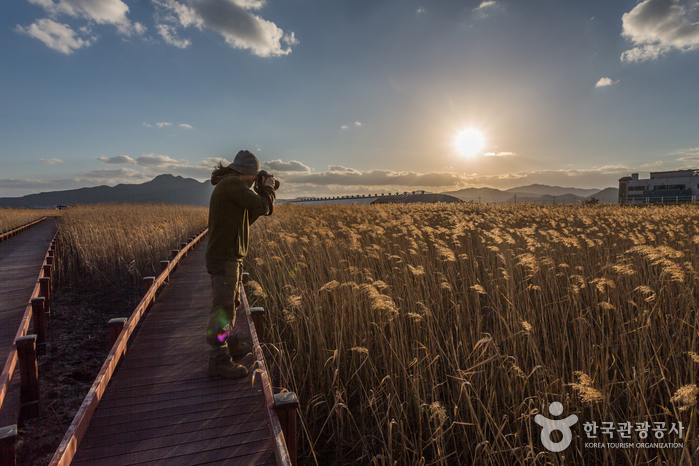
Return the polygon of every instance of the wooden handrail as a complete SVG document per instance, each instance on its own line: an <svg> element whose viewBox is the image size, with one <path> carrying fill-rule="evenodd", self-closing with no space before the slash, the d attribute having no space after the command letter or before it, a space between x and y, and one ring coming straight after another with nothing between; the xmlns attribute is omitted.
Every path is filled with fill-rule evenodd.
<svg viewBox="0 0 699 466"><path fill-rule="evenodd" d="M49 256L48 250L46 254L35 285L26 305L25 312L16 333L15 341L19 338L26 336L32 317L33 312L32 299L36 298L41 296L41 292L40 279L43 278L43 266L47 264L47 259ZM2 408L18 359L16 344L13 343L12 347L5 362L3 370L0 376L0 410ZM53 239L57 238L58 234L57 232ZM43 220L41 219L33 223ZM48 249L52 248L50 245Z"/></svg>
<svg viewBox="0 0 699 466"><path fill-rule="evenodd" d="M19 226L0 235L0 242L10 238L20 232L25 230L34 225L48 218L45 216L24 225Z"/></svg>
<svg viewBox="0 0 699 466"><path fill-rule="evenodd" d="M126 324L114 343L101 369L48 466L66 466L70 464L85 433L92 417L105 391L110 380L127 349L127 344L141 318L154 301L158 290L165 282L170 273L174 270L178 263L207 233L207 228L192 241L184 245L168 266L155 280L129 318Z"/></svg>
<svg viewBox="0 0 699 466"><path fill-rule="evenodd" d="M240 296L250 330L257 367L253 376L260 376L264 393L266 410L269 421L270 432L274 440L275 444L274 451L278 466L292 466L292 462L288 450L286 441L279 418L275 409L274 396L269 377L268 372L258 336L253 322L250 307L244 289L242 282L240 288Z"/></svg>

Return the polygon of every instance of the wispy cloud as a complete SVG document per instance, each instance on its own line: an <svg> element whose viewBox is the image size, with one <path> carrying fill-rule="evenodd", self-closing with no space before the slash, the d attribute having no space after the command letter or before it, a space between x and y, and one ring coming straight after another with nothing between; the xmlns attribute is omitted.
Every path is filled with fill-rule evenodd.
<svg viewBox="0 0 699 466"><path fill-rule="evenodd" d="M341 127L340 128L344 130L349 128L349 126L347 125L341 125Z"/></svg>
<svg viewBox="0 0 699 466"><path fill-rule="evenodd" d="M263 57L277 56L289 54L292 46L299 44L293 32L286 33L275 24L253 13L264 5L263 0L152 0L158 7L156 18L158 32L165 42L180 47L189 46L189 40L177 38L177 28L195 27L200 30L211 30L221 35L231 47L249 50L256 55Z"/></svg>
<svg viewBox="0 0 699 466"><path fill-rule="evenodd" d="M499 6L498 2L494 0L485 0L480 3L479 6L473 9L473 13L480 18L485 18L493 11L500 7Z"/></svg>
<svg viewBox="0 0 699 466"><path fill-rule="evenodd" d="M699 46L699 22L694 21L699 11L699 3L695 0L645 0L638 4L629 12L622 15L622 36L629 40L634 44L633 48L622 53L621 62L639 62L656 59L671 50L678 50L684 52L695 49Z"/></svg>
<svg viewBox="0 0 699 466"><path fill-rule="evenodd" d="M49 19L41 19L26 27L19 25L16 26L15 31L35 38L44 43L47 47L67 55L80 48L89 46L94 40L94 38L83 39L67 24L58 23Z"/></svg>
<svg viewBox="0 0 699 466"><path fill-rule="evenodd" d="M186 48L191 45L191 41L188 39L180 39L177 35L177 29L174 25L162 24L156 24L156 28L159 34L167 44L172 45L179 48Z"/></svg>
<svg viewBox="0 0 699 466"><path fill-rule="evenodd" d="M90 171L79 176L82 178L105 180L122 180L126 178L138 180L149 180L151 177L140 171L128 168L122 168L118 169L99 169Z"/></svg>
<svg viewBox="0 0 699 466"><path fill-rule="evenodd" d="M106 157L105 155L98 157L98 160L103 163L109 165L126 164L135 163L134 159L126 155L122 155L110 157Z"/></svg>
<svg viewBox="0 0 699 466"><path fill-rule="evenodd" d="M156 122L155 124L151 124L144 122L143 121L142 126L152 128L156 127L162 129L160 128L169 127L173 127L175 126L186 129L193 129L193 126L189 124L183 123L178 124L170 122Z"/></svg>
<svg viewBox="0 0 699 466"><path fill-rule="evenodd" d="M359 126L357 127L363 126L363 123L359 121L356 121L354 122L355 126Z"/></svg>
<svg viewBox="0 0 699 466"><path fill-rule="evenodd" d="M146 29L143 25L137 22L132 22L127 16L129 9L127 5L121 0L59 0L56 2L53 0L27 0L31 3L41 7L52 16L65 15L75 18L81 18L99 24L110 24L116 26L119 33L127 35L142 34Z"/></svg>
<svg viewBox="0 0 699 466"><path fill-rule="evenodd" d="M134 163L141 166L148 167L167 167L187 165L187 161L179 161L171 158L171 157L164 155L147 154L135 159Z"/></svg>
<svg viewBox="0 0 699 466"><path fill-rule="evenodd" d="M53 165L54 164L64 163L63 160L56 158L52 158L50 159L40 159L40 162L47 164Z"/></svg>
<svg viewBox="0 0 699 466"><path fill-rule="evenodd" d="M400 172L388 170L372 170L364 172L339 166L332 166L328 171L319 173L297 174L286 176L284 179L292 183L298 183L314 185L369 186L424 186L437 187L454 186L462 179L457 173L442 172L421 173L411 172Z"/></svg>
<svg viewBox="0 0 699 466"><path fill-rule="evenodd" d="M488 152L482 155L492 157L510 157L519 156L519 154L512 152L505 151L503 152Z"/></svg>
<svg viewBox="0 0 699 466"><path fill-rule="evenodd" d="M610 86L619 82L618 80L616 81L611 80L613 79L606 77L602 77L604 78L599 79L595 86L595 87L599 88L600 87L606 87Z"/></svg>
<svg viewBox="0 0 699 466"><path fill-rule="evenodd" d="M425 8L421 7L419 7L416 11L417 14L421 14L425 12L426 11Z"/></svg>
<svg viewBox="0 0 699 466"><path fill-rule="evenodd" d="M147 29L140 23L131 21L127 16L129 8L122 0L48 0L27 0L31 3L44 9L51 19L46 18L40 19L28 26L17 25L14 31L25 34L40 40L50 48L65 54L69 54L78 49L91 45L96 39L91 34L91 24L107 24L115 26L120 34L130 36L143 34ZM89 25L79 28L86 37L81 37L69 25L55 21L61 16L87 20Z"/></svg>
<svg viewBox="0 0 699 466"><path fill-rule="evenodd" d="M310 172L311 170L309 167L298 161L294 161L284 162L281 160L274 160L261 163L261 167L269 172L273 173L280 172Z"/></svg>

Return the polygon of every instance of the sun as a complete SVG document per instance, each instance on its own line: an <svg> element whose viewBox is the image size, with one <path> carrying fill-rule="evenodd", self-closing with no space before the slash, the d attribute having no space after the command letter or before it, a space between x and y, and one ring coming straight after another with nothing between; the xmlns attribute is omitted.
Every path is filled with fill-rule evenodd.
<svg viewBox="0 0 699 466"><path fill-rule="evenodd" d="M477 154L484 146L484 138L481 132L472 128L464 129L456 136L455 143L456 148L460 154L471 157Z"/></svg>

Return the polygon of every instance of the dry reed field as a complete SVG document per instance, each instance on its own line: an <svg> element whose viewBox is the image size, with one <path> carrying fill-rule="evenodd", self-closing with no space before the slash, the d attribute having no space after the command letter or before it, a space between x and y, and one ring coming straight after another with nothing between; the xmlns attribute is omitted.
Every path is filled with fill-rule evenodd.
<svg viewBox="0 0 699 466"><path fill-rule="evenodd" d="M266 348L278 385L297 393L301 402L299 433L302 464L442 465L463 464L530 465L535 464L698 464L696 404L699 357L698 277L699 210L694 206L644 208L516 205L391 205L375 206L282 206L252 227L251 251L245 266L255 280L247 291L251 302L268 310ZM563 404L563 416L577 415L570 446L559 454L547 451L540 440L541 427L533 420L538 413L553 419L547 408L555 401ZM587 442L661 442L684 445L680 448L593 448ZM597 423L596 439L588 439L585 428ZM625 423L632 423L629 438L621 437ZM683 426L682 435L670 428ZM551 441L562 439L558 431Z"/></svg>
<svg viewBox="0 0 699 466"><path fill-rule="evenodd" d="M174 205L136 204L111 204L113 205L73 207L64 212L60 226L61 241L58 275L63 285L65 281L85 283L105 281L113 283L121 283L127 279L137 285L144 276L160 275L160 261L171 259L171 249L179 249L179 244L205 227L208 220L208 208Z"/></svg>
<svg viewBox="0 0 699 466"><path fill-rule="evenodd" d="M20 209L4 208L0 207L0 234L31 222L45 216L54 216L58 215L58 211L54 210L24 209Z"/></svg>

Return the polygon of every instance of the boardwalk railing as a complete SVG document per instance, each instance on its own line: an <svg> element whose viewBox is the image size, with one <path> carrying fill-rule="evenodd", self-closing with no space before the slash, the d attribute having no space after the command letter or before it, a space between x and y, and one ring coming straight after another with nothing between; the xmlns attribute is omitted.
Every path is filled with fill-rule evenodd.
<svg viewBox="0 0 699 466"><path fill-rule="evenodd" d="M59 237L57 232L44 258L37 281L32 292L16 334L13 346L9 353L0 376L0 411L4 404L16 366L20 364L20 390L19 423L39 416L39 392L37 354L45 353L46 337L46 317L51 311L51 286ZM13 465L15 461L14 452L14 443L17 432L17 425L0 427L0 465ZM22 231L46 218L46 217L21 227ZM33 334L27 334L32 318L34 322ZM5 234L19 230L15 229Z"/></svg>
<svg viewBox="0 0 699 466"><path fill-rule="evenodd" d="M250 308L242 283L241 284L240 295L250 330L256 362L256 367L253 377L259 374L262 384L270 431L276 447L274 451L279 466L295 466L297 462L296 423L296 411L298 407L297 396L292 392L285 392L274 395L273 392L261 346L263 308L257 307Z"/></svg>
<svg viewBox="0 0 699 466"><path fill-rule="evenodd" d="M16 235L34 225L48 218L44 216L36 220L1 234L0 235L0 242L4 241Z"/></svg>
<svg viewBox="0 0 699 466"><path fill-rule="evenodd" d="M146 294L128 319L111 319L110 324L110 337L112 347L100 371L51 461L50 466L70 465L81 441L87 432L89 424L108 385L127 349L127 344L141 318L154 303L158 289L164 284L169 282L169 276L177 268L179 263L195 245L204 238L209 230L205 230L200 234L182 245L181 250L173 250L173 259L169 262L165 261L161 262L162 273L157 277L148 277L144 279ZM275 404L257 335L252 324L250 325L257 365L256 374L260 373L265 389L266 404L270 421L270 431L276 443L275 453L279 466L293 466L295 462L290 455L286 445L284 427L273 408L284 409L288 419L295 411L295 404L279 402ZM242 294L249 323L253 318L246 299ZM295 432L290 431L286 438L295 438ZM283 394L288 398L289 394Z"/></svg>

